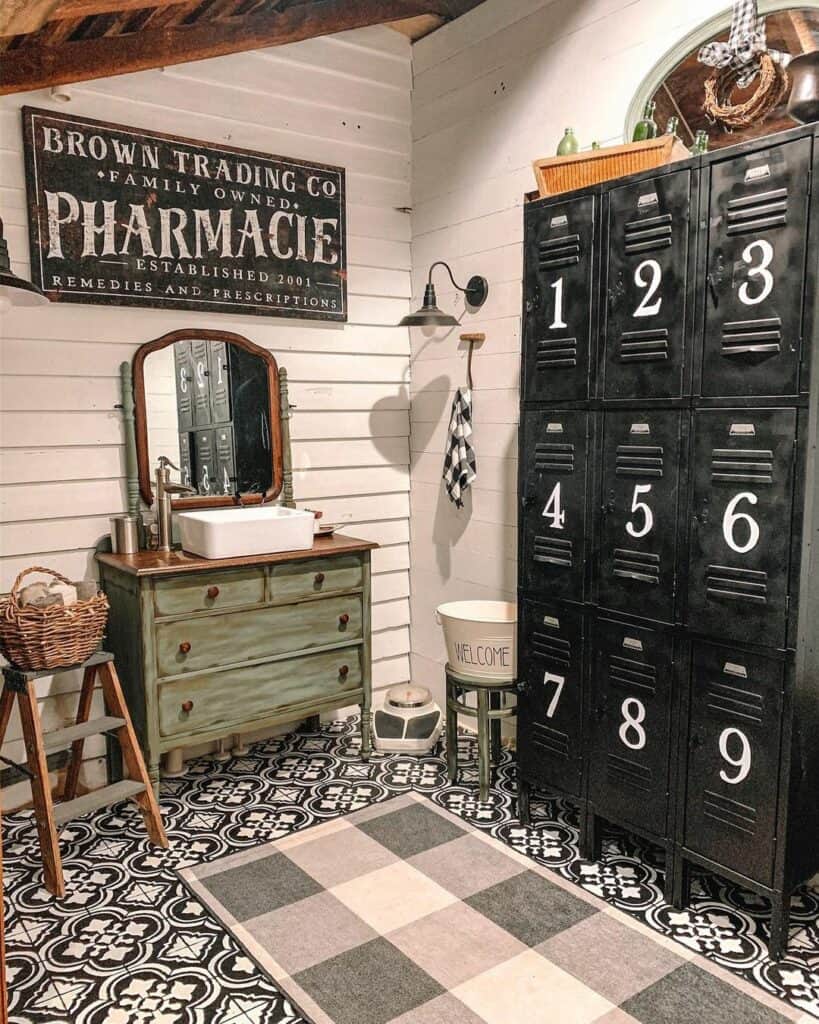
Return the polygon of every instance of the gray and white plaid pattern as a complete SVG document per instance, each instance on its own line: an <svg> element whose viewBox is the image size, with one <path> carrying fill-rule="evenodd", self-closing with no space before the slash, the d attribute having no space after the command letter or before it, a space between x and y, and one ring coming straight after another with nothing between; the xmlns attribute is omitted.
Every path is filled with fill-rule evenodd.
<svg viewBox="0 0 819 1024"><path fill-rule="evenodd" d="M790 55L767 49L765 18L758 14L757 0L734 0L731 28L727 43L711 42L701 48L697 57L701 63L717 68L731 67L739 72L738 85L743 88L751 83L759 69L758 55L767 51L773 59L785 67L790 60Z"/></svg>
<svg viewBox="0 0 819 1024"><path fill-rule="evenodd" d="M472 397L470 387L457 390L452 406L443 471L443 477L448 495L458 508L463 507L463 495L476 477L476 461L474 451L469 440L472 433Z"/></svg>

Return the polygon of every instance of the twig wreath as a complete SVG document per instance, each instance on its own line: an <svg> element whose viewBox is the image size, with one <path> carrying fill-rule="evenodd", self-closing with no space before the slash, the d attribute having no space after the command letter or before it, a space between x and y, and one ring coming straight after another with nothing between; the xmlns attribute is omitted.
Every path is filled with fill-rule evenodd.
<svg viewBox="0 0 819 1024"><path fill-rule="evenodd" d="M729 67L718 70L705 82L705 96L703 111L712 119L731 129L744 128L764 119L783 99L789 87L789 77L786 69L766 52L758 53L759 67L759 82L753 94L744 103L731 103L731 97L740 77L740 69Z"/></svg>

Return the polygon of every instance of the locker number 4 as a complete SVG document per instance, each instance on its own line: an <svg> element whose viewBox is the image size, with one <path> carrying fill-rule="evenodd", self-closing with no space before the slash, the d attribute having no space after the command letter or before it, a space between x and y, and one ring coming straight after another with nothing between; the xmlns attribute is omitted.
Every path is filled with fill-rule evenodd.
<svg viewBox="0 0 819 1024"><path fill-rule="evenodd" d="M561 484L558 482L553 489L549 498L543 510L542 515L544 518L551 519L550 528L564 530L565 518L565 511L561 507Z"/></svg>

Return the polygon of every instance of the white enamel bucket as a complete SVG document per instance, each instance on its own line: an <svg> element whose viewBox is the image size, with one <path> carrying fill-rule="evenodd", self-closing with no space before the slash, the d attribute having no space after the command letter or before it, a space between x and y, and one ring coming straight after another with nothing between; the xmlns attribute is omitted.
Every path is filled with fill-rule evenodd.
<svg viewBox="0 0 819 1024"><path fill-rule="evenodd" d="M517 607L515 603L496 601L459 601L441 604L436 611L436 619L443 628L449 666L457 674L485 680L512 680L516 678L516 637Z"/></svg>

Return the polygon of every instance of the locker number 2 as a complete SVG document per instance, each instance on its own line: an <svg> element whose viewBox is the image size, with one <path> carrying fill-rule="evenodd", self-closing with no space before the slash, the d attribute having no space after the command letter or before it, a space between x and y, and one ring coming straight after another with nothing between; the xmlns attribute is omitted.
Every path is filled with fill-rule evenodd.
<svg viewBox="0 0 819 1024"><path fill-rule="evenodd" d="M550 701L546 710L546 717L551 719L555 714L565 682L565 677L546 671L543 680L544 686L553 681L556 685L555 691Z"/></svg>
<svg viewBox="0 0 819 1024"><path fill-rule="evenodd" d="M741 783L749 774L751 767L751 747L747 736L738 728L733 727L724 729L719 738L719 752L723 759L731 766L737 769L736 774L730 775L725 769L721 769L719 773L721 779L728 784L735 785ZM730 743L736 752L737 740L739 744L739 756L733 756L729 749Z"/></svg>
<svg viewBox="0 0 819 1024"><path fill-rule="evenodd" d="M773 259L774 249L770 242L764 239L757 239L747 245L742 254L742 259L749 267L747 274L749 279L760 278L761 289L755 294L751 294L749 281L745 281L740 287L738 293L740 301L746 305L755 305L764 301L771 293L774 283L774 277L768 268ZM755 254L759 252L759 261L755 263Z"/></svg>
<svg viewBox="0 0 819 1024"><path fill-rule="evenodd" d="M649 259L640 263L636 268L634 274L634 282L640 288L647 290L633 315L635 317L651 317L657 315L660 311L662 300L662 295L652 301L660 286L662 277L661 265L655 260Z"/></svg>
<svg viewBox="0 0 819 1024"><path fill-rule="evenodd" d="M561 510L561 486L559 481L553 489L549 498L543 510L542 515L544 518L551 519L550 528L564 530L565 518L565 510Z"/></svg>
<svg viewBox="0 0 819 1024"><path fill-rule="evenodd" d="M756 546L760 538L760 527L754 518L746 512L737 512L736 508L740 501L746 500L753 505L757 505L758 497L752 492L741 492L733 497L727 504L723 518L723 532L726 542L732 550L740 554L746 553ZM744 521L746 525L748 534L747 540L743 543L738 543L735 536L735 526L738 521Z"/></svg>
<svg viewBox="0 0 819 1024"><path fill-rule="evenodd" d="M632 513L640 513L643 517L643 524L637 528L631 520L626 525L626 529L630 536L636 539L639 539L645 536L652 530L654 523L652 510L646 503L638 500L640 495L650 493L652 488L650 484L642 485L636 484L634 490L631 508Z"/></svg>

